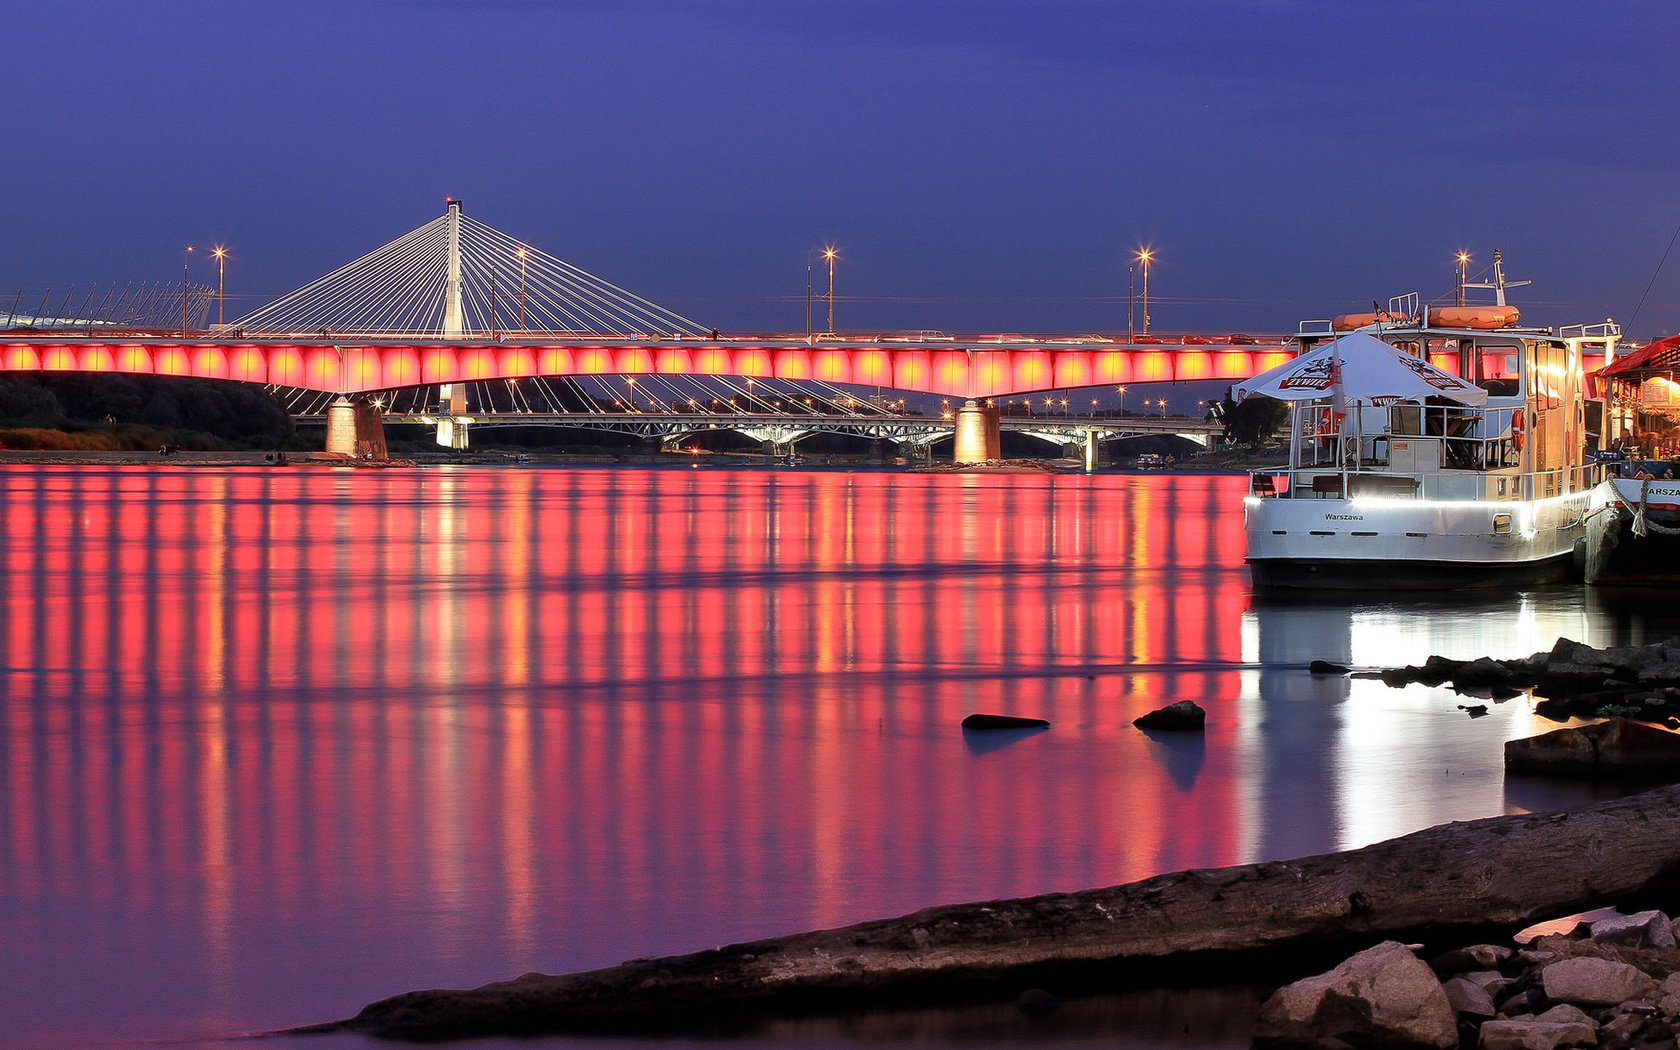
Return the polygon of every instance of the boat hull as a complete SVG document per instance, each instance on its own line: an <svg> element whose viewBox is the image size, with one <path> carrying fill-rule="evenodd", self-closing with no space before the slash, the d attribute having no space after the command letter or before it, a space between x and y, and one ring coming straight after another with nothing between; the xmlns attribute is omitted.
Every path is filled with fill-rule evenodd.
<svg viewBox="0 0 1680 1050"><path fill-rule="evenodd" d="M1680 584L1680 482L1666 480L1646 482L1634 479L1608 479L1596 489L1587 522L1585 580L1591 585L1621 587L1672 586ZM1636 535L1633 525L1643 503L1646 535Z"/></svg>
<svg viewBox="0 0 1680 1050"><path fill-rule="evenodd" d="M1250 498L1245 509L1249 569L1257 590L1431 591L1511 587L1567 580L1575 571L1575 543L1583 538L1589 493L1583 492L1541 501L1464 501Z"/></svg>

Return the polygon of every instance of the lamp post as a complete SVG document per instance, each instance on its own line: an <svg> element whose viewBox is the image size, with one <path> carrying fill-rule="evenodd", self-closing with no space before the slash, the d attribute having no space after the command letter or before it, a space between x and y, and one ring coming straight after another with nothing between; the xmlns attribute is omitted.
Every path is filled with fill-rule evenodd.
<svg viewBox="0 0 1680 1050"><path fill-rule="evenodd" d="M835 334L834 321L834 295L836 248L831 245L824 248L823 256L827 263L828 273L828 315L827 334L831 336Z"/></svg>
<svg viewBox="0 0 1680 1050"><path fill-rule="evenodd" d="M1147 335L1149 331L1150 318L1149 307L1149 286L1150 264L1154 254L1150 248L1143 248L1138 250L1136 257L1142 265L1142 334Z"/></svg>
<svg viewBox="0 0 1680 1050"><path fill-rule="evenodd" d="M1167 416L1167 403L1165 399L1161 399L1157 402L1161 411L1161 415L1163 419Z"/></svg>
<svg viewBox="0 0 1680 1050"><path fill-rule="evenodd" d="M216 245L212 251L212 256L217 260L218 270L218 328L225 327L225 261L227 253L224 245Z"/></svg>
<svg viewBox="0 0 1680 1050"><path fill-rule="evenodd" d="M1128 319L1127 340L1129 344L1135 341L1135 318L1136 314L1135 291L1135 266L1128 265Z"/></svg>
<svg viewBox="0 0 1680 1050"><path fill-rule="evenodd" d="M1126 414L1126 401L1127 387L1123 385L1117 387L1117 391L1120 396L1120 407L1122 416Z"/></svg>
<svg viewBox="0 0 1680 1050"><path fill-rule="evenodd" d="M189 245L184 249L183 264L182 318L181 337L185 339L188 333L188 261L195 246Z"/></svg>
<svg viewBox="0 0 1680 1050"><path fill-rule="evenodd" d="M1457 305L1461 307L1466 306L1466 295L1467 267L1470 257L1467 252L1459 251L1456 257L1458 264L1457 299Z"/></svg>
<svg viewBox="0 0 1680 1050"><path fill-rule="evenodd" d="M809 251L807 257L807 343L812 344L814 332L813 323L813 267Z"/></svg>

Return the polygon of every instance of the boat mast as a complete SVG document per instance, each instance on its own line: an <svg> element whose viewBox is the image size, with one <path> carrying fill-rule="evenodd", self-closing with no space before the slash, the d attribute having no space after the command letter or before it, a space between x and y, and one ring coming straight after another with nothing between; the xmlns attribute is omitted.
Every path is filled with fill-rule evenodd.
<svg viewBox="0 0 1680 1050"><path fill-rule="evenodd" d="M1507 306L1506 289L1532 284L1532 280L1507 281L1503 272L1501 250L1496 248L1493 253L1493 280L1489 282L1463 282L1463 288L1472 288L1495 290L1495 304L1500 307Z"/></svg>

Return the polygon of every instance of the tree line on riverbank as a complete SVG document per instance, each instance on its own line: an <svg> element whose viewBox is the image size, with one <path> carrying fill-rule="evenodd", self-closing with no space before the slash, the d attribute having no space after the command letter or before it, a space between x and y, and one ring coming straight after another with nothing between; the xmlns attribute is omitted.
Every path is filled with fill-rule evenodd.
<svg viewBox="0 0 1680 1050"><path fill-rule="evenodd" d="M267 390L246 384L173 377L23 373L0 376L0 449L139 451L169 445L198 450L295 447L295 428L283 405Z"/></svg>

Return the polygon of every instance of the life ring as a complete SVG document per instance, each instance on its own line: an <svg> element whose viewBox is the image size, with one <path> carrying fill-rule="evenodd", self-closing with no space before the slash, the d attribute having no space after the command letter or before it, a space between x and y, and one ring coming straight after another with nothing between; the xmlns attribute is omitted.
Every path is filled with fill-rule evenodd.
<svg viewBox="0 0 1680 1050"><path fill-rule="evenodd" d="M1512 416L1512 441L1514 449L1520 452L1524 448L1526 424L1526 410L1519 410Z"/></svg>

